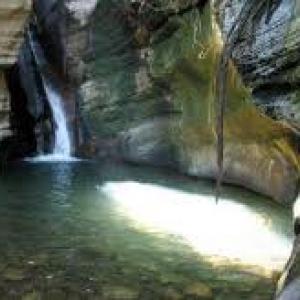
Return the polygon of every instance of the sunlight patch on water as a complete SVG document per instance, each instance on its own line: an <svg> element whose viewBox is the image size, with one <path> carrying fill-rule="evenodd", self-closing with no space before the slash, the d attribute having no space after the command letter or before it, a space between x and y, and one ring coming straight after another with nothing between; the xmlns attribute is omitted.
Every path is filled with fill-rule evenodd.
<svg viewBox="0 0 300 300"><path fill-rule="evenodd" d="M272 220L263 213L255 212L251 207L241 203L237 203L229 199L223 198L216 204L214 195L191 194L186 192L147 183L129 182L107 182L100 189L115 202L117 212L131 220L136 228L154 234L171 234L177 236L186 244L202 255L223 257L229 259L238 260L242 263L262 266L271 270L281 270L289 256L292 246L289 238L277 233L272 226Z"/></svg>

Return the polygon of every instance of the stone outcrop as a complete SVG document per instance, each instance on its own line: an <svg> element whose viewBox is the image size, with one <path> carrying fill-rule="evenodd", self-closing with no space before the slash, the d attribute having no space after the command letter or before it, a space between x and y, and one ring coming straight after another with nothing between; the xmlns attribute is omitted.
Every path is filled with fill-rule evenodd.
<svg viewBox="0 0 300 300"><path fill-rule="evenodd" d="M277 297L276 299L283 300L288 300L299 299L300 291L300 260L299 262L300 254L300 236L298 235L295 239L293 249L289 260L286 265L285 269L278 284Z"/></svg>
<svg viewBox="0 0 300 300"><path fill-rule="evenodd" d="M254 22L248 22L239 41L236 46L233 55L234 62L247 85L251 87L254 101L262 110L265 113L274 119L287 122L298 134L299 122L299 112L298 108L300 75L299 71L300 53L299 55L300 23L300 5L299 1L289 0L280 1L276 0L271 6L266 8L264 13ZM220 13L218 16L225 37L229 29L238 17L243 1L232 1L220 0L218 2L217 9Z"/></svg>
<svg viewBox="0 0 300 300"><path fill-rule="evenodd" d="M0 71L0 133L1 139L3 139L11 135L10 122L9 118L10 108L10 102L9 100L10 98L6 82L5 74L4 71Z"/></svg>
<svg viewBox="0 0 300 300"><path fill-rule="evenodd" d="M4 148L7 148L7 143L1 143L3 140L7 141L7 139L13 135L11 123L11 112L10 93L8 89L7 78L7 74L9 69L17 60L19 49L23 39L23 35L26 21L31 9L31 1L27 0L0 0L0 155L6 156Z"/></svg>
<svg viewBox="0 0 300 300"><path fill-rule="evenodd" d="M8 1L2 0L0 2L0 66L10 66L15 63L17 57L19 52L19 47L22 42L25 22L31 10L31 0L12 0Z"/></svg>

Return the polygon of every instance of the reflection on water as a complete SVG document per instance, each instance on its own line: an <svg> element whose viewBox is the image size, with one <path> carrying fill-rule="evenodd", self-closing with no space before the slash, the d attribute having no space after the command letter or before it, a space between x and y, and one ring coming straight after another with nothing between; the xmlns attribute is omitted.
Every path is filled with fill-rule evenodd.
<svg viewBox="0 0 300 300"><path fill-rule="evenodd" d="M55 166L55 172L51 172L51 182L52 190L54 194L61 202L61 203L65 202L68 198L72 190L72 185L73 169L71 165L67 163L63 163Z"/></svg>
<svg viewBox="0 0 300 300"><path fill-rule="evenodd" d="M240 259L242 263L257 264L272 269L280 269L284 267L285 262L291 251L291 244L289 238L274 231L270 216L250 209L244 204L233 202L229 199L223 198L216 204L214 195L205 195L193 194L160 186L135 182L111 182L104 185L102 190L110 197L117 201L118 212L126 215L131 219L137 222L137 229L144 225L146 230L151 232L174 234L183 238L186 243L203 255L221 256L233 259Z"/></svg>
<svg viewBox="0 0 300 300"><path fill-rule="evenodd" d="M264 268L279 269L287 258L292 234L291 213L262 197L236 188L225 188L223 199L216 205L212 195L214 187L209 183L192 180L161 170L126 166L115 164L83 162L71 163L61 162L57 163L30 163L14 164L0 171L0 299L125 299L216 299L220 300L261 299L270 299L275 287L275 280L264 273ZM215 264L215 255L229 258L220 264ZM245 268L245 262L257 265Z"/></svg>

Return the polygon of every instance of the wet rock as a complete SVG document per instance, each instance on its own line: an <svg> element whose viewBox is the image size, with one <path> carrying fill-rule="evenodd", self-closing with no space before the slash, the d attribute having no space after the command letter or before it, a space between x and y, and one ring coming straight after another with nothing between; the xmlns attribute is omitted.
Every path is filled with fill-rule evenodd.
<svg viewBox="0 0 300 300"><path fill-rule="evenodd" d="M182 282L182 277L179 275L175 273L164 273L160 274L160 282L165 285L171 284L178 283Z"/></svg>
<svg viewBox="0 0 300 300"><path fill-rule="evenodd" d="M45 296L46 299L52 299L50 300L59 299L66 299L66 293L64 291L57 289L53 290L51 290L46 292L44 296ZM78 299L75 297L73 298L71 299L73 300Z"/></svg>
<svg viewBox="0 0 300 300"><path fill-rule="evenodd" d="M189 299L209 300L213 299L213 293L211 288L207 285L203 283L199 282L195 283L194 283L186 287L185 291L184 291L186 296L190 298Z"/></svg>
<svg viewBox="0 0 300 300"><path fill-rule="evenodd" d="M283 291L278 297L277 300L299 300L300 298L300 278L293 280Z"/></svg>
<svg viewBox="0 0 300 300"><path fill-rule="evenodd" d="M12 281L20 281L25 279L26 278L26 274L25 270L21 269L19 269L8 267L3 273L2 275L4 279Z"/></svg>
<svg viewBox="0 0 300 300"><path fill-rule="evenodd" d="M124 286L107 286L103 288L103 299L108 300L134 300L138 298L138 291L135 290Z"/></svg>
<svg viewBox="0 0 300 300"><path fill-rule="evenodd" d="M183 299L183 295L173 288L170 287L166 289L164 293L163 299L168 300L179 300Z"/></svg>
<svg viewBox="0 0 300 300"><path fill-rule="evenodd" d="M5 74L0 69L0 113L1 111L0 118L0 138L3 139L10 136L12 133L10 127L9 112L10 114L10 98L8 89L5 80Z"/></svg>
<svg viewBox="0 0 300 300"><path fill-rule="evenodd" d="M300 83L299 68L300 49L299 44L299 35L295 32L299 32L300 26L299 18L300 14L300 5L299 1L291 0L280 0L278 1L273 1L272 7L265 6L257 17L253 22L247 22L246 27L237 44L233 56L234 61L247 84L253 88L254 102L267 114L274 118L287 121L294 125L300 123L299 104L299 88L296 86ZM241 8L247 1L229 0L221 0L217 2L218 19L224 35L226 35L238 16Z"/></svg>
<svg viewBox="0 0 300 300"><path fill-rule="evenodd" d="M22 300L42 300L42 297L40 293L36 291L32 291L34 292L31 292L27 294L22 297ZM58 299L57 297L56 299Z"/></svg>
<svg viewBox="0 0 300 300"><path fill-rule="evenodd" d="M141 125L135 128L133 128L121 135L120 148L121 156L126 160L133 162L162 166L167 166L172 167L176 166L176 160L172 151L172 145L169 134L172 124L171 120L162 118L158 119L158 118L148 122L145 122Z"/></svg>

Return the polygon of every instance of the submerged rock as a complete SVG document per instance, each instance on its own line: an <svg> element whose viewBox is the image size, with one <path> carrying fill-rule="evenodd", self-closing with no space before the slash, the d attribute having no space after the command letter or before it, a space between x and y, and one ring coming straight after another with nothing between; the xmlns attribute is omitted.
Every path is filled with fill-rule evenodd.
<svg viewBox="0 0 300 300"><path fill-rule="evenodd" d="M133 300L138 299L138 291L135 290L127 287L119 286L107 286L103 288L103 299L112 300Z"/></svg>
<svg viewBox="0 0 300 300"><path fill-rule="evenodd" d="M22 300L40 300L42 299L42 295L38 292L36 291L32 291L34 292L31 292L27 294L22 297Z"/></svg>
<svg viewBox="0 0 300 300"><path fill-rule="evenodd" d="M188 298L190 299L209 300L213 299L213 294L211 288L207 285L203 283L199 282L192 284L185 289L185 293Z"/></svg>
<svg viewBox="0 0 300 300"><path fill-rule="evenodd" d="M3 271L2 275L4 279L12 281L20 281L25 279L26 278L26 274L25 270L21 269L17 269L9 267Z"/></svg>
<svg viewBox="0 0 300 300"><path fill-rule="evenodd" d="M174 289L172 288L167 288L165 292L164 293L163 298L167 300L179 300L183 299L183 295Z"/></svg>

